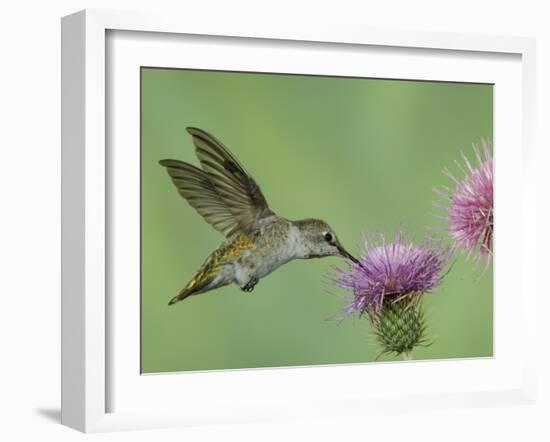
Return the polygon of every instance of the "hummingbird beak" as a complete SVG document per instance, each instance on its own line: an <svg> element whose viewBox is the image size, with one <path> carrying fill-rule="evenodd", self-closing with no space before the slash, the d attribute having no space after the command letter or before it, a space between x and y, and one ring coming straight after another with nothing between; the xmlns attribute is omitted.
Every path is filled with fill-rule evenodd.
<svg viewBox="0 0 550 442"><path fill-rule="evenodd" d="M339 244L338 243L337 247L342 257L346 258L362 267L363 267L362 263L356 258L352 255Z"/></svg>

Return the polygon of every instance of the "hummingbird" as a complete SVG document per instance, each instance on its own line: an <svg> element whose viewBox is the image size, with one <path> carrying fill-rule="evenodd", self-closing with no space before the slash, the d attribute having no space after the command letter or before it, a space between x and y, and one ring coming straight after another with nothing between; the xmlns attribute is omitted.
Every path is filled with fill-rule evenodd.
<svg viewBox="0 0 550 442"><path fill-rule="evenodd" d="M167 171L179 194L215 229L225 236L225 241L209 255L193 278L169 302L169 306L190 296L204 293L234 283L245 292L251 292L259 280L291 260L339 256L361 265L359 261L344 249L333 230L326 222L318 219L304 219L293 221L279 216L272 211L254 178L249 174L227 147L206 131L188 126L187 131L191 136L201 168L175 159L164 159L159 162Z"/></svg>

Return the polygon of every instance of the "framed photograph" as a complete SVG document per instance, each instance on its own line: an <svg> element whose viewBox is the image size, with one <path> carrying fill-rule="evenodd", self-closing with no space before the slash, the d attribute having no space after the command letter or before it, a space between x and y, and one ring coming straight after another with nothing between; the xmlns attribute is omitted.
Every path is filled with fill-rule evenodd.
<svg viewBox="0 0 550 442"><path fill-rule="evenodd" d="M395 411L531 403L535 394L533 355L535 303L534 177L529 172L534 161L534 40L524 38L309 26L299 29L247 23L216 24L203 20L106 11L87 10L62 18L63 257L62 298L62 423L85 432L348 415Z"/></svg>

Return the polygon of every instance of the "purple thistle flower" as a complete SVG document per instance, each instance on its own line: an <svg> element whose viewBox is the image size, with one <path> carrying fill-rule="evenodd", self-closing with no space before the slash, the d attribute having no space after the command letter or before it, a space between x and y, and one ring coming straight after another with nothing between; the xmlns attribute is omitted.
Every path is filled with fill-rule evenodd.
<svg viewBox="0 0 550 442"><path fill-rule="evenodd" d="M391 300L396 302L406 297L416 297L430 291L441 283L444 276L443 272L447 266L453 253L453 248L442 246L440 242L433 240L426 240L420 245L416 245L404 238L400 229L392 242L387 243L384 234L379 234L379 241L364 239L360 260L361 264L350 263L347 271L336 268L337 274L333 279L337 286L350 291L355 295L345 309L348 314L356 312L362 314L366 312L371 316L382 308L385 300Z"/></svg>
<svg viewBox="0 0 550 442"><path fill-rule="evenodd" d="M436 194L448 201L448 206L433 203L439 208L446 212L444 219L447 223L449 234L456 244L468 252L468 256L475 255L477 263L482 258L488 266L492 255L494 216L493 201L493 160L491 156L488 143L482 139L484 159L479 148L474 144L474 150L477 163L475 168L463 154L465 169L457 162L458 166L465 176L462 180L456 179L446 168L444 172L455 184L454 190L444 186L444 191L433 189Z"/></svg>

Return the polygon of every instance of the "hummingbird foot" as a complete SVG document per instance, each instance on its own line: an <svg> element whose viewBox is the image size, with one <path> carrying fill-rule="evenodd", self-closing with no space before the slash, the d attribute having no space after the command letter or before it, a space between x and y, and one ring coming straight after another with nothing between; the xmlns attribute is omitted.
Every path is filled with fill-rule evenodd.
<svg viewBox="0 0 550 442"><path fill-rule="evenodd" d="M253 290L255 286L258 282L258 279L256 278L251 278L247 283L247 284L241 287L241 290L248 293L253 291Z"/></svg>

